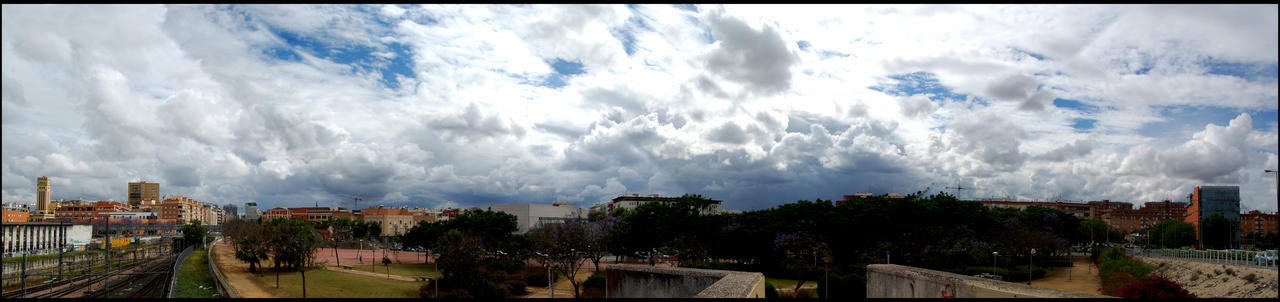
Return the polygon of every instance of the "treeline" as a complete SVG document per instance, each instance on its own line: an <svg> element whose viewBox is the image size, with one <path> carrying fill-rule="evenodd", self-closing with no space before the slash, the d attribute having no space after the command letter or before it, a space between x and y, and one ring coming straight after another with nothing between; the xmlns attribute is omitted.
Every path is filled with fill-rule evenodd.
<svg viewBox="0 0 1280 302"><path fill-rule="evenodd" d="M1025 210L986 207L977 202L959 200L945 193L931 196L914 195L897 199L882 196L855 200L838 205L828 200L800 201L771 208L740 213L703 215L712 202L697 195L686 195L673 202L651 202L632 210L618 210L537 228L528 234L514 235L515 217L504 213L476 210L447 221L418 224L401 238L405 246L444 250L460 241L475 240L475 253L481 257L517 262L528 259L551 265L558 275L570 277L582 266L598 263L605 256L653 262L676 258L679 266L758 271L771 277L820 281L825 270L849 286L831 287L831 297L864 297L866 264L889 263L964 273L994 271L1007 274L1006 279L1026 278L1028 274L1043 275L1043 269L1032 271L1028 264L1033 248L1035 267L1071 265L1065 257L1073 246L1093 242L1122 242L1124 235L1099 220L1082 221L1069 213L1042 207L1030 207ZM573 283L576 295L581 284ZM442 265L451 257L442 256ZM442 267L449 280L449 269Z"/></svg>

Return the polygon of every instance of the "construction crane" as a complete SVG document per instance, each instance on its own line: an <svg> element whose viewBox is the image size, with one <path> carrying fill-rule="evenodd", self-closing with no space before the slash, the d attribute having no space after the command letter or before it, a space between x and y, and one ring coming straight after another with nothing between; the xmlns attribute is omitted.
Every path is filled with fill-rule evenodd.
<svg viewBox="0 0 1280 302"><path fill-rule="evenodd" d="M358 202L364 200L361 198L353 195L341 194L334 194L335 196L339 196L345 198L349 198L353 200L353 208L350 210L354 211L358 209Z"/></svg>
<svg viewBox="0 0 1280 302"><path fill-rule="evenodd" d="M964 187L957 184L957 186L953 187L946 187L946 189L952 189L956 190L956 198L959 199L960 197L960 190L971 190L974 188L968 187Z"/></svg>

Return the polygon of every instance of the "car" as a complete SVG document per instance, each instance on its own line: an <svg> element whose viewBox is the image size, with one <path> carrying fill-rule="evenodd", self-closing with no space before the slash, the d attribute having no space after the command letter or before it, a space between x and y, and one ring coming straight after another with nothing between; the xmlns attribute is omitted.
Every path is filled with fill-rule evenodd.
<svg viewBox="0 0 1280 302"><path fill-rule="evenodd" d="M1275 252L1271 251L1266 251L1255 254L1254 260L1256 264L1264 266L1271 265L1275 263L1277 256Z"/></svg>

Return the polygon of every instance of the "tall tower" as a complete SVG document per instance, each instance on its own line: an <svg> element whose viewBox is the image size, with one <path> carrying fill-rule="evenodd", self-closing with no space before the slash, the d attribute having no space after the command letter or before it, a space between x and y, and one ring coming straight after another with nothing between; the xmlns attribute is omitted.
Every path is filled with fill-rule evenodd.
<svg viewBox="0 0 1280 302"><path fill-rule="evenodd" d="M51 184L47 176L42 176L38 178L37 187L37 202L36 206L38 219L41 220L52 218L54 213L50 203L51 191Z"/></svg>
<svg viewBox="0 0 1280 302"><path fill-rule="evenodd" d="M133 206L137 206L145 201L152 201L156 202L160 201L159 187L160 183L149 183L145 181L133 182L128 183L128 203Z"/></svg>

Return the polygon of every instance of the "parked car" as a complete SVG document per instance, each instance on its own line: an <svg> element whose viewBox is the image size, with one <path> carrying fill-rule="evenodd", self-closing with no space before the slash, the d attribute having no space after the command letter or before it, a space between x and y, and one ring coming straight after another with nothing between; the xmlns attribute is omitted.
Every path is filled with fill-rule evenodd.
<svg viewBox="0 0 1280 302"><path fill-rule="evenodd" d="M1264 265L1262 266L1270 265L1274 264L1277 259L1276 253L1272 251L1266 251L1255 254L1254 261L1259 265Z"/></svg>

